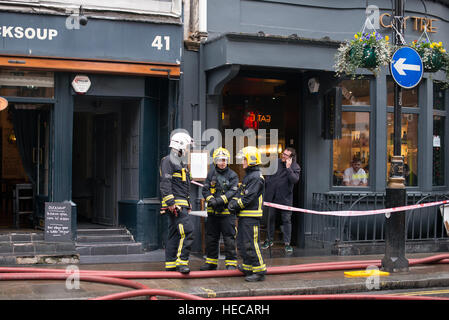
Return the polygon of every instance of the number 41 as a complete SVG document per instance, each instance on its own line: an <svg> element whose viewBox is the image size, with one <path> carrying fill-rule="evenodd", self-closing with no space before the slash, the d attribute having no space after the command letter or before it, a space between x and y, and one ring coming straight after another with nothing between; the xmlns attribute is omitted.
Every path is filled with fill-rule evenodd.
<svg viewBox="0 0 449 320"><path fill-rule="evenodd" d="M162 36L158 35L156 35L151 45L152 47L156 47L159 51L160 50L163 48L162 40ZM170 36L163 36L163 38L165 42L165 49L166 51L170 50Z"/></svg>

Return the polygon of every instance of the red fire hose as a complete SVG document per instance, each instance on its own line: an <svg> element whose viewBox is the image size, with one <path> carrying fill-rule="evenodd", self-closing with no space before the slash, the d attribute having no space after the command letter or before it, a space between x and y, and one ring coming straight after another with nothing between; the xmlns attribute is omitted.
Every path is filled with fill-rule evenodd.
<svg viewBox="0 0 449 320"><path fill-rule="evenodd" d="M237 270L193 271L186 275L177 272L155 271L121 271L99 270L79 270L80 280L104 283L118 285L138 289L137 291L125 292L120 294L112 295L112 299L118 298L134 297L140 295L147 295L149 296L160 295L184 299L192 299L199 297L169 290L155 289L151 289L140 283L125 279L185 279L219 277L243 276L241 272ZM381 266L381 260L361 260L359 261L348 261L302 264L298 265L270 267L267 270L267 274L282 274L327 271L358 269L366 268L369 266ZM65 274L65 269L49 269L21 267L0 267L0 280L66 280L69 275ZM303 296L268 296L272 299L337 299L389 299L389 296L381 295L334 295L317 295ZM424 258L408 260L410 266L421 264L440 263L449 263L449 254L441 254ZM423 298L430 299L436 298L393 296L391 299L398 299L405 300L410 299L415 300ZM236 297L232 299L260 299L268 297ZM106 296L101 298L111 298L111 296Z"/></svg>
<svg viewBox="0 0 449 320"><path fill-rule="evenodd" d="M157 271L122 271L100 270L79 270L80 274L89 275L98 275L108 277L127 279L185 279L202 278L221 277L242 276L241 272L237 270L194 271L186 275L177 272ZM278 274L311 272L344 270L365 268L369 266L381 266L381 260L356 260L352 261L328 262L304 264L285 266L269 267L267 270L267 275ZM0 273L61 273L65 274L65 269L55 269L24 267L0 267ZM422 264L439 263L449 263L449 254L442 254L424 258L414 259L409 259L409 266Z"/></svg>
<svg viewBox="0 0 449 320"><path fill-rule="evenodd" d="M130 298L142 296L163 296L188 300L207 300L201 297L181 292L169 290L161 289L139 289L141 290L136 290L118 293L108 295L91 299L89 300L117 300Z"/></svg>
<svg viewBox="0 0 449 320"><path fill-rule="evenodd" d="M367 294L331 294L309 295L282 295L260 296L245 296L237 297L215 298L204 298L196 296L175 291L159 289L144 289L140 290L136 290L112 294L90 299L91 300L115 300L132 298L141 296L154 295L193 300L263 300L449 300L448 298L416 296L406 296L384 295L375 294L371 295Z"/></svg>

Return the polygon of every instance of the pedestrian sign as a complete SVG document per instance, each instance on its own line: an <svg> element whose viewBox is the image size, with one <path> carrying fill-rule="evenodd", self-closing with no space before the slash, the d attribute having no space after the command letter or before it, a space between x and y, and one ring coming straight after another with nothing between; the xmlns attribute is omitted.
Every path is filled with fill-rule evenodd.
<svg viewBox="0 0 449 320"><path fill-rule="evenodd" d="M422 60L418 53L413 49L409 47L402 47L393 54L390 66L391 75L397 84L402 87L408 89L415 87L421 80L423 73L423 65Z"/></svg>

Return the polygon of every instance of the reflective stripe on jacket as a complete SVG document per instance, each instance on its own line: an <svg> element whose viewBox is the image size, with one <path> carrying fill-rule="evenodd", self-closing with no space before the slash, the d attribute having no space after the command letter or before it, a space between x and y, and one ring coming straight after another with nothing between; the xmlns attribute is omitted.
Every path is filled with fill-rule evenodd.
<svg viewBox="0 0 449 320"><path fill-rule="evenodd" d="M170 155L169 155L161 159L160 170L160 186L161 206L164 208L173 205L177 205L181 207L190 207L189 197L190 199L190 174L186 165L181 162L175 163L170 159Z"/></svg>
<svg viewBox="0 0 449 320"><path fill-rule="evenodd" d="M245 170L246 174L243 180L238 193L235 198L241 210L238 214L239 217L262 217L263 209L262 210L263 202L263 196L265 188L265 183L264 178L258 166L249 167Z"/></svg>

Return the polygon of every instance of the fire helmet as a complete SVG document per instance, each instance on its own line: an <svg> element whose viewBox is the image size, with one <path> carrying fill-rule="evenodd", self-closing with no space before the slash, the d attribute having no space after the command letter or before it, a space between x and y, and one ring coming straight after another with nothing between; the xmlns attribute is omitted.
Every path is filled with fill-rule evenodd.
<svg viewBox="0 0 449 320"><path fill-rule="evenodd" d="M193 143L193 139L191 138L189 134L183 132L179 132L174 134L171 138L169 147L175 149L179 151L185 151L189 145Z"/></svg>
<svg viewBox="0 0 449 320"><path fill-rule="evenodd" d="M217 164L218 160L223 159L225 159L227 164L228 163L229 163L230 158L230 154L228 150L222 147L218 148L213 152L213 160L214 164Z"/></svg>
<svg viewBox="0 0 449 320"><path fill-rule="evenodd" d="M247 146L249 147L244 147L239 153L236 157L243 159L244 157L247 161L248 166L253 166L262 164L261 163L261 154L257 147L251 146Z"/></svg>

